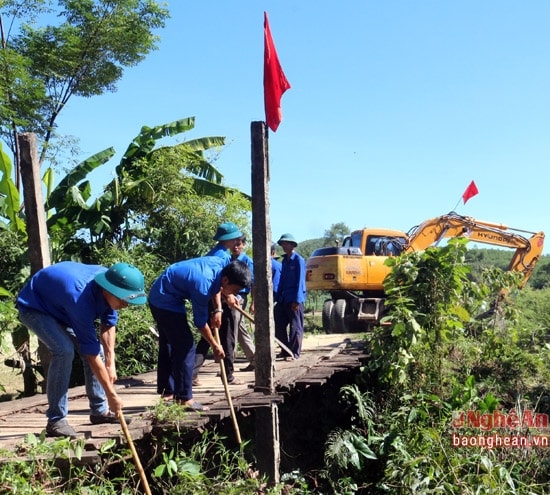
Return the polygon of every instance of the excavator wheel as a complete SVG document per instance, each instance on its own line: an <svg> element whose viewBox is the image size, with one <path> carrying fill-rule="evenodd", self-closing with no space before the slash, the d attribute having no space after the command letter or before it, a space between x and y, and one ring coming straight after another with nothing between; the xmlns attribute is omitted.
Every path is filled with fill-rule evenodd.
<svg viewBox="0 0 550 495"><path fill-rule="evenodd" d="M334 333L344 333L348 332L347 324L346 319L346 311L347 301L344 299L337 299L334 303L331 315L331 328Z"/></svg>
<svg viewBox="0 0 550 495"><path fill-rule="evenodd" d="M322 309L322 327L325 333L329 334L332 333L331 328L331 314L333 309L334 303L332 299L328 299L324 301Z"/></svg>

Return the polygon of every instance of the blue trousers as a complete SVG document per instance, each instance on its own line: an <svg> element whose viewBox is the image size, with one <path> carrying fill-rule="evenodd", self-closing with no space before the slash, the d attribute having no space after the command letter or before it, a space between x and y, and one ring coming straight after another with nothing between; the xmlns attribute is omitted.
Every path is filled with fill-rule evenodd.
<svg viewBox="0 0 550 495"><path fill-rule="evenodd" d="M219 332L220 342L225 352L224 365L227 379L230 383L233 379L234 369L235 340L235 325L232 310L226 303L222 303L222 323ZM205 361L210 349L210 345L207 340L201 337L196 347L196 353L194 363L194 378L197 378L200 369Z"/></svg>
<svg viewBox="0 0 550 495"><path fill-rule="evenodd" d="M73 330L64 326L50 315L33 309L19 308L19 320L35 334L40 341L47 347L51 354L51 359L47 373L46 391L48 402L48 407L46 414L49 422L54 422L66 417L68 413L68 392L75 350L78 352L78 342ZM89 404L92 416L106 413L108 409L105 393L102 386L93 373L86 358L81 356L83 364L86 393L89 400Z"/></svg>
<svg viewBox="0 0 550 495"><path fill-rule="evenodd" d="M150 304L150 309L157 326L159 337L159 348L157 370L157 393L168 395L173 394L176 400L188 401L193 397L192 390L192 378L195 361L195 345L193 335L188 323L186 314L163 310Z"/></svg>
<svg viewBox="0 0 550 495"><path fill-rule="evenodd" d="M301 353L302 344L304 333L304 306L301 302L297 311L293 311L291 307L292 303L282 302L277 302L274 308L275 337L288 347L294 354L293 358L298 358Z"/></svg>

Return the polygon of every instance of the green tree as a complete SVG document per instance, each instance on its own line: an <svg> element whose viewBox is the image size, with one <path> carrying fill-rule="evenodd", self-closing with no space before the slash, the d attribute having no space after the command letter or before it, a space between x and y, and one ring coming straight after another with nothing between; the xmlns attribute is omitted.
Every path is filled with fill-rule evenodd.
<svg viewBox="0 0 550 495"><path fill-rule="evenodd" d="M547 349L550 353L550 345L549 341L550 331L550 286L540 290L534 290L527 287L517 294L516 303L518 308L520 324L528 337L524 340L532 347L531 351L537 352L541 349Z"/></svg>
<svg viewBox="0 0 550 495"><path fill-rule="evenodd" d="M533 270L533 274L529 280L528 284L535 289L545 289L550 288L550 255L545 255L540 258L534 271Z"/></svg>
<svg viewBox="0 0 550 495"><path fill-rule="evenodd" d="M12 175L13 165L8 155L3 150L0 143L0 230L10 230L21 234L25 239L26 233L26 229L25 224L20 214L20 197L19 192L12 179Z"/></svg>
<svg viewBox="0 0 550 495"><path fill-rule="evenodd" d="M42 163L55 136L57 118L72 96L89 97L116 90L116 83L122 77L124 69L136 65L154 48L159 38L152 31L163 27L169 12L152 0L58 0L56 8L50 2L5 0L0 8L1 45L0 50L0 135L10 147L15 158L16 184L19 189L19 160L16 135L22 132L34 132L41 143L39 154ZM59 19L59 24L36 25L41 14L47 14L46 20ZM10 30L16 27L20 29L14 33ZM8 24L10 29L3 29Z"/></svg>
<svg viewBox="0 0 550 495"><path fill-rule="evenodd" d="M179 149L173 148L160 150L155 156L154 161L144 164L148 169L147 176L151 186L156 192L155 206L147 211L140 211L139 216L142 221L141 228L135 231L136 237L149 246L158 255L170 263L184 259L204 255L213 245L213 234L220 223L227 220L235 222L245 233L249 224L250 198L237 191L219 185L206 194L201 182L198 188L196 178L186 167L182 168Z"/></svg>
<svg viewBox="0 0 550 495"><path fill-rule="evenodd" d="M325 231L323 236L324 242L324 246L332 246L337 243L341 244L345 236L349 234L350 230L348 226L342 222L331 225L329 229Z"/></svg>

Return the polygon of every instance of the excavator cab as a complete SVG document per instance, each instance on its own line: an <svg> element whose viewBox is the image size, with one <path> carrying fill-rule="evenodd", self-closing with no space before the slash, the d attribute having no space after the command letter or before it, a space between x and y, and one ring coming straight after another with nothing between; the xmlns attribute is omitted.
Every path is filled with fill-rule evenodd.
<svg viewBox="0 0 550 495"><path fill-rule="evenodd" d="M366 254L373 254L379 256L398 256L403 251L405 242L406 242L405 238L401 238L382 236L370 236L367 241L366 248Z"/></svg>
<svg viewBox="0 0 550 495"><path fill-rule="evenodd" d="M362 253L366 256L397 256L401 254L407 242L406 237L391 235L385 235L373 234L367 235L365 240L364 231L356 231L344 239L343 247L360 247Z"/></svg>

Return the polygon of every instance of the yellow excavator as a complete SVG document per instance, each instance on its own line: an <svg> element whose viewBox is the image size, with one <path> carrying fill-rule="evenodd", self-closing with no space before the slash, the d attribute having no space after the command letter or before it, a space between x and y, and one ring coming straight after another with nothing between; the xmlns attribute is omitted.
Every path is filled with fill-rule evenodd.
<svg viewBox="0 0 550 495"><path fill-rule="evenodd" d="M354 231L345 238L341 246L327 247L315 250L306 262L306 286L308 290L328 291L332 297L324 302L322 312L323 330L328 333L346 332L367 330L378 323L383 314L384 304L384 293L383 282L390 270L384 263L388 256L398 256L403 253L422 250L437 245L443 238L466 237L471 241L516 249L507 270L520 271L523 275L521 287L525 285L542 253L545 236L543 232L533 232L508 227L502 224L478 220L452 212L427 220L405 233L397 230L369 228Z"/></svg>

